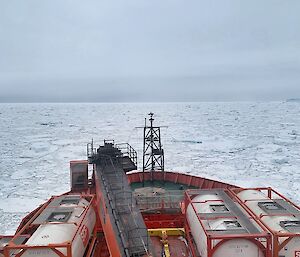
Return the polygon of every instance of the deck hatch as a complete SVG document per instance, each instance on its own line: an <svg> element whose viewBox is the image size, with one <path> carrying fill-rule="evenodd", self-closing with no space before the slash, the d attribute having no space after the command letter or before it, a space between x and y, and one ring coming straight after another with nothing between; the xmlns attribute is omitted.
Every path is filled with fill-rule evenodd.
<svg viewBox="0 0 300 257"><path fill-rule="evenodd" d="M300 220L295 220L293 221L280 221L280 223L279 223L281 227L292 233L296 233L300 231Z"/></svg>
<svg viewBox="0 0 300 257"><path fill-rule="evenodd" d="M60 203L60 205L78 205L80 200L79 198L67 198L63 199Z"/></svg>
<svg viewBox="0 0 300 257"><path fill-rule="evenodd" d="M73 212L59 211L54 211L56 212L52 212L49 216L47 220L49 222L62 222L66 223L69 219L72 213Z"/></svg>
<svg viewBox="0 0 300 257"><path fill-rule="evenodd" d="M269 202L259 202L258 205L261 209L267 213L271 213L278 212L286 211L286 209L280 205L280 204L276 202L272 202L268 201Z"/></svg>
<svg viewBox="0 0 300 257"><path fill-rule="evenodd" d="M237 221L224 221L224 223L227 229L232 229L230 230L235 229L240 229L242 228L241 224Z"/></svg>
<svg viewBox="0 0 300 257"><path fill-rule="evenodd" d="M219 213L228 213L229 211L229 209L223 204L216 204L214 205L210 205L210 209L214 212Z"/></svg>

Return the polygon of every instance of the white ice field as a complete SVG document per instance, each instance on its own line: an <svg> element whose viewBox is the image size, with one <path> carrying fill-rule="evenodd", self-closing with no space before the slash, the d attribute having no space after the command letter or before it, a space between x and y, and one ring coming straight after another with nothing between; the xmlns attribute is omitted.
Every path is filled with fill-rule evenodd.
<svg viewBox="0 0 300 257"><path fill-rule="evenodd" d="M155 113L155 124L169 126L162 129L163 142L165 153L166 170L185 172L242 186L272 186L300 205L300 103L296 101L287 102L242 102L208 103L136 104L0 104L0 234L12 234L23 216L53 195L59 194L69 190L69 161L73 159L86 159L86 143L93 139L100 144L103 139L113 139L117 142L129 142L138 152L141 164L142 130L135 128L144 124L144 117L151 111Z"/></svg>

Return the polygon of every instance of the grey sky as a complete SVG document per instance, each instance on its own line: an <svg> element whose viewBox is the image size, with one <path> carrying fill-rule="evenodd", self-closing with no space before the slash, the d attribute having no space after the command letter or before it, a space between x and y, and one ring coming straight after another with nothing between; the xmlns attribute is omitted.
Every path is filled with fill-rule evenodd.
<svg viewBox="0 0 300 257"><path fill-rule="evenodd" d="M239 100L273 100L300 97L300 0L294 0L205 0L43 0L7 0L0 1L0 101L165 101ZM150 94L150 85L161 92L155 99Z"/></svg>

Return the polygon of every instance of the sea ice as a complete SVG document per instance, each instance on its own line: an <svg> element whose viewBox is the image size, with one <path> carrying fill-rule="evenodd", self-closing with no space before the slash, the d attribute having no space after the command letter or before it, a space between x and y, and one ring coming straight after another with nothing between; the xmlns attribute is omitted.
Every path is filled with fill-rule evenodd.
<svg viewBox="0 0 300 257"><path fill-rule="evenodd" d="M105 139L113 139L117 142L128 142L138 151L140 168L142 157L142 130L135 127L143 125L145 115L151 111L155 113L155 124L169 126L162 129L162 139L165 152L165 170L185 172L242 186L252 187L261 186L272 186L300 205L300 139L299 135L300 123L300 104L294 100L287 102L260 102L194 103L146 104L0 104L0 226L0 234L8 234L15 230L20 221L26 214L51 196L63 193L69 189L69 160L86 159L86 143L92 139L99 144Z"/></svg>

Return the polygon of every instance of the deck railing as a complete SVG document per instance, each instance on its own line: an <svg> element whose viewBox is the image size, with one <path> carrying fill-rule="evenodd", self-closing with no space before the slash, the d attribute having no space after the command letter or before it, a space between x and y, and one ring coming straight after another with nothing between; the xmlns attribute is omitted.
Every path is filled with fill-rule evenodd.
<svg viewBox="0 0 300 257"><path fill-rule="evenodd" d="M135 195L135 198L138 206L141 211L145 212L149 211L162 210L169 210L171 209L176 210L180 210L181 206L182 201L183 203L184 197L184 191L180 190L172 190L172 192L162 193L164 194L152 195Z"/></svg>
<svg viewBox="0 0 300 257"><path fill-rule="evenodd" d="M104 144L108 143L113 145L115 148L119 149L123 157L129 157L130 159L137 168L137 153L135 149L129 144L128 143L124 143L114 144L114 141L112 140L104 140ZM87 157L91 162L97 153L97 149L94 147L94 143L92 139L91 143L88 143L87 146Z"/></svg>
<svg viewBox="0 0 300 257"><path fill-rule="evenodd" d="M126 143L122 143L114 145L122 152L123 156L128 156L132 161L135 165L136 167L137 165L137 153L136 151L130 144Z"/></svg>

